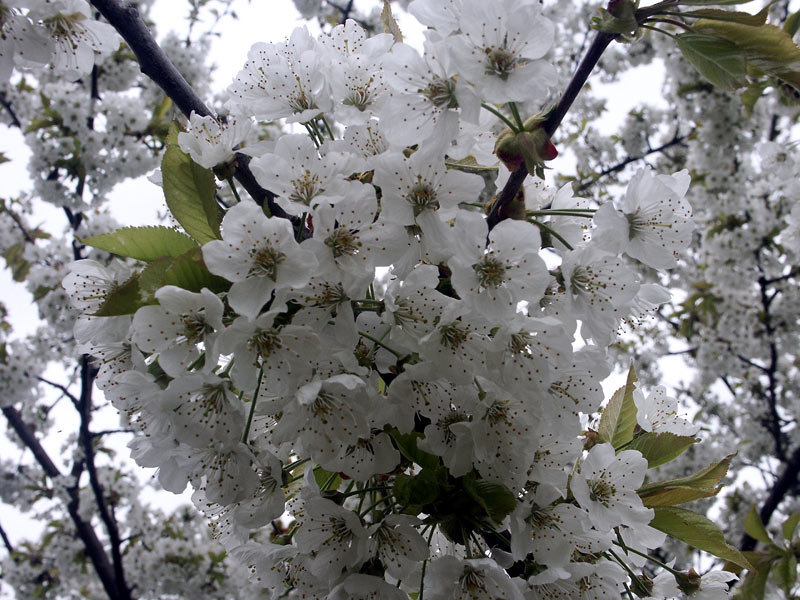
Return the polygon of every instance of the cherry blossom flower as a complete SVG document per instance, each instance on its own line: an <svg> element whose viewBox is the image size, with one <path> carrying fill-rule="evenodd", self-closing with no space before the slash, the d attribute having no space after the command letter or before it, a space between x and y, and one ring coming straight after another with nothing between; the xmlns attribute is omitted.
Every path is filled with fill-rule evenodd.
<svg viewBox="0 0 800 600"><path fill-rule="evenodd" d="M194 161L203 167L210 168L229 162L235 157L236 148L248 136L252 123L247 119L232 116L221 122L211 116L202 117L192 111L189 124L189 131L178 133L178 143L182 150L190 155Z"/></svg>
<svg viewBox="0 0 800 600"><path fill-rule="evenodd" d="M676 263L675 254L688 247L694 226L691 220L691 207L684 198L691 179L685 170L670 176L655 175L648 169L641 169L630 182L619 212L615 210L612 203L606 203L594 214L594 222L598 226L592 237L599 247L614 253L624 253L653 268L660 269L673 268Z"/></svg>
<svg viewBox="0 0 800 600"><path fill-rule="evenodd" d="M592 523L600 530L609 530L622 524L649 523L653 514L652 510L644 508L641 500L635 491L642 485L647 467L647 462L637 450L625 450L616 455L611 444L598 444L592 448L580 467L580 472L573 475L570 486L575 498L580 506L588 511Z"/></svg>
<svg viewBox="0 0 800 600"><path fill-rule="evenodd" d="M260 184L278 194L277 203L290 213L299 215L311 211L324 204L334 204L342 199L351 195L363 196L368 193L363 184L345 179L354 171L354 164L349 155L339 151L331 150L321 155L308 135L292 134L283 136L278 141L273 152L262 155L251 162L251 167Z"/></svg>
<svg viewBox="0 0 800 600"><path fill-rule="evenodd" d="M325 69L315 40L305 28L296 28L288 41L282 44L256 43L248 53L248 60L228 89L231 99L228 104L238 114L253 114L257 119L269 121L283 117L287 117L287 122L306 122L331 109L332 105Z"/></svg>
<svg viewBox="0 0 800 600"><path fill-rule="evenodd" d="M290 221L283 219L267 218L260 207L252 202L243 202L229 209L222 222L222 240L214 240L204 245L202 250L205 263L210 271L233 282L228 294L228 301L235 311L250 318L255 318L274 291L293 286L298 287L307 282L318 262L312 253L299 246L295 240Z"/></svg>
<svg viewBox="0 0 800 600"><path fill-rule="evenodd" d="M644 393L638 388L634 390L633 397L637 410L637 421L642 430L656 432L666 432L683 436L691 436L697 433L699 426L693 424L678 414L678 403L676 399L668 396L665 386L655 386L649 395L645 397Z"/></svg>
<svg viewBox="0 0 800 600"><path fill-rule="evenodd" d="M202 345L205 355L204 369L208 371L216 366L218 354L215 347L216 337L223 328L222 322L223 304L217 296L205 288L199 293L193 293L175 286L164 286L156 292L156 297L159 301L159 306L146 306L139 309L133 319L133 342L145 353L159 352L159 365L169 374L175 376L183 374L200 356L198 345Z"/></svg>
<svg viewBox="0 0 800 600"><path fill-rule="evenodd" d="M54 2L33 2L29 0L27 4L31 9L27 16L34 21L40 20L54 43L54 51L52 57L52 68L72 80L90 72L95 64L118 48L120 41L119 35L111 25L94 19L88 3L82 0L58 0Z"/></svg>
<svg viewBox="0 0 800 600"><path fill-rule="evenodd" d="M513 0L504 0L488 3L477 0L464 0L459 17L460 35L453 36L450 41L452 58L462 75L475 85L479 96L489 102L527 101L536 102L544 99L548 90L556 81L556 74L552 65L542 59L553 44L554 25L541 14L538 4Z"/></svg>

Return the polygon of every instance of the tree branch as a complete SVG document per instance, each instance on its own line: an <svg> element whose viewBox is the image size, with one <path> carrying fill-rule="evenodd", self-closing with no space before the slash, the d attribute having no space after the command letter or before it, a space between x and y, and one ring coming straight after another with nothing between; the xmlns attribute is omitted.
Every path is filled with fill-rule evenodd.
<svg viewBox="0 0 800 600"><path fill-rule="evenodd" d="M613 34L598 32L591 44L558 103L541 126L550 139L560 125L563 119L574 102L603 53L614 38ZM523 163L511 176L493 204L487 219L489 232L502 220L501 210L515 198L528 174L527 167Z"/></svg>
<svg viewBox="0 0 800 600"><path fill-rule="evenodd" d="M784 498L800 480L800 445L794 451L788 461L782 473L773 486L769 494L759 510L759 515L763 523L767 525L776 509ZM755 548L757 541L749 535L744 534L740 543L740 549L743 551L749 551Z"/></svg>
<svg viewBox="0 0 800 600"><path fill-rule="evenodd" d="M77 535L83 543L84 549L92 564L109 598L113 600L127 600L131 598L128 591L121 592L118 588L113 569L103 546L91 525L81 517L79 510L79 498L77 476L74 485L64 487L69 499L67 509L76 530ZM23 443L30 451L47 476L53 479L59 479L63 476L60 471L50 458L30 427L25 423L20 412L12 406L6 406L1 409L11 427ZM80 474L80 469L77 462L72 475Z"/></svg>
<svg viewBox="0 0 800 600"><path fill-rule="evenodd" d="M680 135L676 134L672 139L657 147L649 149L647 152L638 156L628 157L622 161L614 165L603 170L591 179L577 186L574 193L578 194L584 191L596 183L601 179L607 176L622 170L629 164L643 159L652 154L661 152L673 146L682 144L693 132L693 131L686 135Z"/></svg>
<svg viewBox="0 0 800 600"><path fill-rule="evenodd" d="M88 355L82 355L81 360L81 395L79 401L80 424L79 433L79 441L83 449L85 462L90 484L98 511L108 533L113 564L114 576L121 599L130 598L130 592L125 579L124 566L121 551L121 542L117 523L110 511L97 473L93 441L94 437L89 428L92 416L92 398L93 386L96 370L92 365Z"/></svg>
<svg viewBox="0 0 800 600"><path fill-rule="evenodd" d="M0 537L2 540L5 547L9 554L13 556L15 552L13 545L10 540L1 524L0 525Z"/></svg>
<svg viewBox="0 0 800 600"><path fill-rule="evenodd" d="M194 91L157 43L139 14L135 6L128 4L124 5L117 0L89 0L92 4L120 34L134 53L139 63L141 71L163 90L187 118L194 112L199 115L216 117ZM292 217L274 202L276 195L260 186L249 168L249 158L241 154L236 154L236 178L259 205L266 203L272 216L291 220L296 228L300 223L300 219Z"/></svg>
<svg viewBox="0 0 800 600"><path fill-rule="evenodd" d="M20 121L13 108L13 106L6 96L4 92L0 91L0 104L6 111L9 115L11 120L11 124L16 127L21 129L22 125Z"/></svg>

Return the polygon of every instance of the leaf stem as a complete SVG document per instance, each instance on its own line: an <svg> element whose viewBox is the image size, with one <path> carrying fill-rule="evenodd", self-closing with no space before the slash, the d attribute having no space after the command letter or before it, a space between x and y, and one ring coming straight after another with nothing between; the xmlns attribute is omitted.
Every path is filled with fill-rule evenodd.
<svg viewBox="0 0 800 600"><path fill-rule="evenodd" d="M598 32L587 51L558 103L541 126L550 138L552 137L571 107L606 48L615 39L615 34ZM514 199L521 188L528 173L526 166L522 164L517 170L512 173L504 187L494 203L487 219L489 231L502 220L502 209Z"/></svg>
<svg viewBox="0 0 800 600"><path fill-rule="evenodd" d="M502 121L513 131L518 133L520 131L517 127L515 123L510 120L500 111L493 106L489 104L484 102L481 106L496 116Z"/></svg>
<svg viewBox="0 0 800 600"><path fill-rule="evenodd" d="M237 203L241 203L241 199L236 188L232 177L228 177L227 181L237 202Z"/></svg>
<svg viewBox="0 0 800 600"><path fill-rule="evenodd" d="M256 387L253 396L251 400L251 404L244 431L241 440L243 443L247 443L255 408L257 401L263 376L263 368L260 368Z"/></svg>
<svg viewBox="0 0 800 600"><path fill-rule="evenodd" d="M548 225L536 219L531 219L530 223L531 222L538 227L546 231L561 242L569 251L575 250L570 243L560 234Z"/></svg>

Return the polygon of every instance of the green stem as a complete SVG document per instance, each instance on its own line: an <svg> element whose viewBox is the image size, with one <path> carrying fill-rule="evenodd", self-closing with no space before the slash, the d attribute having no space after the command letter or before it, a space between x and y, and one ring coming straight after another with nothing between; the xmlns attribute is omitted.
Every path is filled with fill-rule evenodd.
<svg viewBox="0 0 800 600"><path fill-rule="evenodd" d="M391 504L388 503L388 497L382 497L371 505L359 513L359 517L363 518L378 506L382 504L387 503L391 509Z"/></svg>
<svg viewBox="0 0 800 600"><path fill-rule="evenodd" d="M251 400L251 404L244 431L241 440L243 443L247 443L247 440L251 426L255 408L263 376L263 368L259 370L259 374L255 391Z"/></svg>
<svg viewBox="0 0 800 600"><path fill-rule="evenodd" d="M303 232L305 228L307 221L307 217L308 213L303 213L301 217L301 226L297 229L296 236L296 240L299 244L302 242Z"/></svg>
<svg viewBox="0 0 800 600"><path fill-rule="evenodd" d="M550 233L554 237L560 241L569 251L575 250L568 241L551 227L542 222L535 219L531 219L531 222L538 227Z"/></svg>
<svg viewBox="0 0 800 600"><path fill-rule="evenodd" d="M481 106L496 116L506 124L510 129L516 133L518 133L522 130L517 129L517 125L510 120L500 111L491 105L486 103L482 103Z"/></svg>
<svg viewBox="0 0 800 600"><path fill-rule="evenodd" d="M398 358L403 358L404 354L397 351L383 343L380 339L374 337L359 330L358 333L360 336L365 338L371 341L375 344L382 347L394 355Z"/></svg>
<svg viewBox="0 0 800 600"><path fill-rule="evenodd" d="M331 474L321 487L320 489L323 490L328 490L329 486L332 485L332 484L339 475L338 472L333 472L335 473L331 473Z"/></svg>
<svg viewBox="0 0 800 600"><path fill-rule="evenodd" d="M227 181L237 202L237 203L241 203L241 199L236 188L232 177L228 177Z"/></svg>
<svg viewBox="0 0 800 600"><path fill-rule="evenodd" d="M524 130L524 124L522 120L516 104L513 101L508 103L508 106L519 128L519 132Z"/></svg>
<svg viewBox="0 0 800 600"><path fill-rule="evenodd" d="M674 575L680 575L681 572L669 566L655 558L654 558L647 554L628 546L626 546L627 551L638 555L646 559L669 572ZM614 544L621 547L620 543L615 541Z"/></svg>
<svg viewBox="0 0 800 600"><path fill-rule="evenodd" d="M303 124L312 140L318 149L320 145L317 135L315 131L316 127L312 127L312 122L307 122Z"/></svg>
<svg viewBox="0 0 800 600"><path fill-rule="evenodd" d="M283 471L289 472L294 470L298 467L308 462L311 458L305 458L293 462L283 467Z"/></svg>
<svg viewBox="0 0 800 600"><path fill-rule="evenodd" d="M335 137L333 133L329 123L324 115L323 114L322 119L322 120L329 135L331 140L334 141Z"/></svg>
<svg viewBox="0 0 800 600"><path fill-rule="evenodd" d="M378 491L387 491L387 492L391 490L391 488L384 486L375 486L373 487L362 488L351 492L342 494L341 498L342 497L346 497L360 494L365 492Z"/></svg>
<svg viewBox="0 0 800 600"><path fill-rule="evenodd" d="M634 573L623 559L616 554L613 550L609 549L607 552L622 566L634 582L635 582L638 589L644 589L644 585L641 581L639 577Z"/></svg>
<svg viewBox="0 0 800 600"><path fill-rule="evenodd" d="M595 209L588 209L579 211L551 209L544 210L535 210L527 211L528 215L537 217L540 216L566 216L586 218L592 218L595 212Z"/></svg>
<svg viewBox="0 0 800 600"><path fill-rule="evenodd" d="M423 562L420 579L420 585L418 597L418 600L423 600L424 596L424 579L428 562L427 557ZM432 526L429 534L427 540L427 545L429 549L431 544L432 538L436 528L435 526Z"/></svg>

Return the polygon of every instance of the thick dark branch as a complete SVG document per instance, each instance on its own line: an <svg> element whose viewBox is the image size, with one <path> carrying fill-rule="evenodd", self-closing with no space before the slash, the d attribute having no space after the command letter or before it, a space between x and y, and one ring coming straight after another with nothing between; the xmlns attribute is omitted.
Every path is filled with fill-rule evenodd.
<svg viewBox="0 0 800 600"><path fill-rule="evenodd" d="M157 43L139 14L135 6L128 4L123 5L119 0L90 0L92 4L120 34L134 53L139 63L142 72L153 80L167 95L187 118L194 112L202 116L214 116L211 111L194 91ZM288 214L274 202L275 194L262 188L257 182L249 168L249 158L238 153L236 163L236 178L256 202L262 205L266 202L272 215L281 218L290 218ZM296 227L298 219L292 219Z"/></svg>
<svg viewBox="0 0 800 600"><path fill-rule="evenodd" d="M602 54L614 38L613 34L598 32L558 103L541 126L551 139L585 84L591 72L598 62ZM502 220L501 210L515 198L528 174L527 167L523 164L515 171L511 175L508 181L494 203L487 219L489 231Z"/></svg>
<svg viewBox="0 0 800 600"><path fill-rule="evenodd" d="M18 128L22 128L22 125L15 112L13 106L4 93L0 90L0 104L6 111L9 115L11 120L12 125Z"/></svg>
<svg viewBox="0 0 800 600"><path fill-rule="evenodd" d="M93 442L94 438L89 428L91 422L93 382L96 372L88 355L83 355L81 359L81 395L79 401L80 422L79 435L79 440L83 450L85 463L89 477L89 481L99 513L108 533L111 550L115 580L117 585L117 592L120 599L131 599L130 591L126 583L121 548L121 542L117 523L110 510L99 479L95 462L95 455Z"/></svg>
<svg viewBox="0 0 800 600"><path fill-rule="evenodd" d="M645 153L638 156L630 156L618 163L601 171L591 179L578 185L574 192L578 194L584 191L606 176L610 175L622 170L629 164L643 159L652 154L662 152L671 147L682 144L691 134L685 135L676 135L671 139L658 147L650 149Z"/></svg>
<svg viewBox="0 0 800 600"><path fill-rule="evenodd" d="M759 510L759 516L764 524L768 524L772 515L786 495L800 482L800 446L798 446L791 455L782 473L770 490L769 494ZM740 545L741 551L749 551L755 548L757 541L746 533L742 538Z"/></svg>
<svg viewBox="0 0 800 600"><path fill-rule="evenodd" d="M13 556L15 552L13 545L7 535L1 524L0 525L0 537L2 540L5 547L9 554Z"/></svg>
<svg viewBox="0 0 800 600"><path fill-rule="evenodd" d="M76 530L76 534L83 543L86 554L90 559L109 598L113 600L129 600L130 595L123 595L119 593L113 570L102 544L90 524L83 519L79 511L79 496L76 477L74 485L65 487L69 500L67 504L67 509ZM47 476L53 479L61 478L62 474L44 449L32 430L24 421L20 412L12 406L6 406L1 409L11 427L30 451ZM73 469L73 475L81 473L79 468Z"/></svg>

